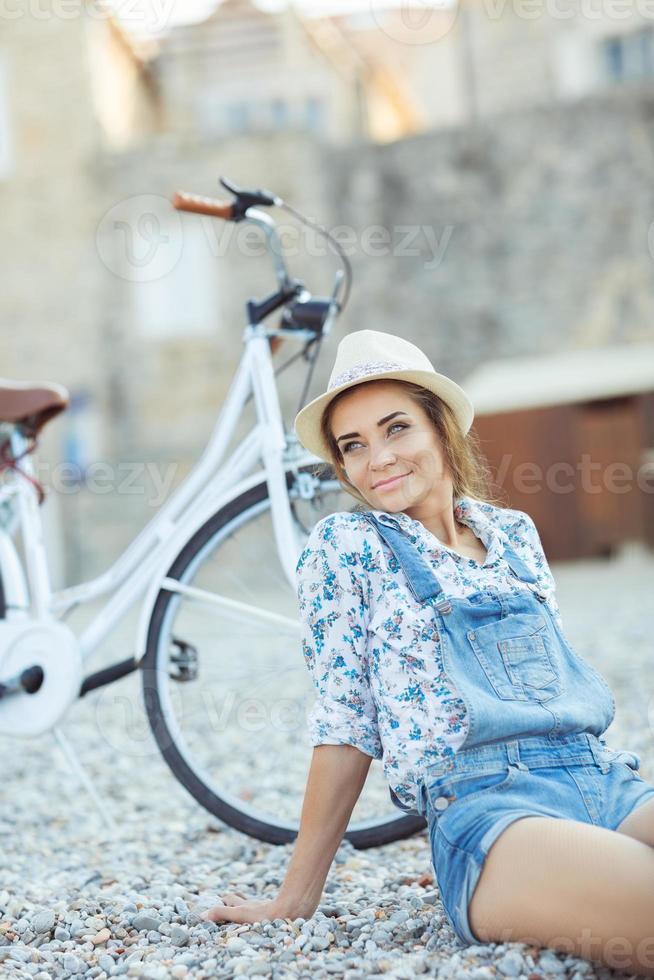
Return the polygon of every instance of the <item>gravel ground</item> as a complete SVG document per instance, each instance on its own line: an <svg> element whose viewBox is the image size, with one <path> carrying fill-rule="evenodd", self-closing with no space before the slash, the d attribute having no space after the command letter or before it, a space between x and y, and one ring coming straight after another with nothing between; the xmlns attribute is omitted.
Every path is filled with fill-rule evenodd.
<svg viewBox="0 0 654 980"><path fill-rule="evenodd" d="M88 794L81 789L52 737L30 741L0 738L3 805L0 817L0 977L30 978L130 976L147 978L261 976L438 977L610 977L620 975L573 957L516 943L462 947L449 927L432 874L427 831L393 845L358 852L343 841L328 876L321 906L311 920L282 920L250 926L203 922L196 915L222 892L234 890L262 898L275 896L293 846L269 846L225 826L196 804L176 781L155 750L138 760L113 749L105 732L98 732L92 694L75 705L62 727L80 753L119 829L115 836L106 829ZM607 677L617 700L617 717L607 734L608 744L638 752L642 758L641 776L654 783L654 681L650 625L645 618L651 599L654 556L633 545L613 560L552 564L566 631L575 648ZM116 690L134 690L139 681L133 674L114 685ZM150 737L145 718L139 718L144 742ZM125 645L113 659L123 659L129 647Z"/></svg>

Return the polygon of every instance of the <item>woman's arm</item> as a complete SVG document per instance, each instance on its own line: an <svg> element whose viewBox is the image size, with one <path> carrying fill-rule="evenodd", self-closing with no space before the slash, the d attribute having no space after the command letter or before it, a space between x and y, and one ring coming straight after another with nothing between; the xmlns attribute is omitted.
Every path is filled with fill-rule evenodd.
<svg viewBox="0 0 654 980"><path fill-rule="evenodd" d="M311 917L318 906L326 878L355 806L365 783L372 758L353 746L349 745L321 745L314 747L301 816L299 833L286 875L278 896L278 901L284 910L283 917Z"/></svg>
<svg viewBox="0 0 654 980"><path fill-rule="evenodd" d="M250 901L232 893L224 895L227 904L214 906L203 917L213 921L225 920L239 923L263 921L278 918L311 918L319 904L325 881L355 805L363 788L372 759L352 745L325 745L314 746L301 814L299 831L285 877L276 898L268 901Z"/></svg>
<svg viewBox="0 0 654 980"><path fill-rule="evenodd" d="M247 922L271 918L310 917L318 906L325 879L366 779L371 759L383 757L375 706L369 682L366 625L368 605L355 541L350 538L351 515L335 514L320 521L313 530L297 565L302 651L318 697L307 720L310 742L314 747L294 851L277 898L267 902L250 901L232 893L222 896L230 905L211 908L208 918Z"/></svg>

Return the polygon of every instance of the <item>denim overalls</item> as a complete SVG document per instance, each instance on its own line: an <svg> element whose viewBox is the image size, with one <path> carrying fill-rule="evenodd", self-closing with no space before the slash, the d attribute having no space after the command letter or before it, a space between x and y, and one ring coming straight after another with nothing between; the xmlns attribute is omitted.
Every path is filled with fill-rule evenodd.
<svg viewBox="0 0 654 980"><path fill-rule="evenodd" d="M365 512L365 516L394 553L418 602L432 603L444 669L467 707L468 733L454 756L426 766L418 783L418 813L427 816L433 862L443 904L458 938L465 943L477 943L466 914L488 850L502 831L521 816L544 816L573 819L615 829L637 804L654 798L654 789L637 774L641 759L635 753L610 749L601 737L615 716L615 700L603 677L571 648L537 585L537 578L507 544L502 556L515 576L529 587L516 595L493 587L462 598L446 596L435 574L395 520Z"/></svg>

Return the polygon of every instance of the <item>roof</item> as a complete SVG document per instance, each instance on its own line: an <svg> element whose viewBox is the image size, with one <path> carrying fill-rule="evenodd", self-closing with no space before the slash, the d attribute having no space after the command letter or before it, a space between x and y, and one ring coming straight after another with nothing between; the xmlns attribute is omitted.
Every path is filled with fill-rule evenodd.
<svg viewBox="0 0 654 980"><path fill-rule="evenodd" d="M654 344L634 344L601 348L572 350L553 354L489 361L460 383L471 399L477 415L608 398L654 390Z"/></svg>

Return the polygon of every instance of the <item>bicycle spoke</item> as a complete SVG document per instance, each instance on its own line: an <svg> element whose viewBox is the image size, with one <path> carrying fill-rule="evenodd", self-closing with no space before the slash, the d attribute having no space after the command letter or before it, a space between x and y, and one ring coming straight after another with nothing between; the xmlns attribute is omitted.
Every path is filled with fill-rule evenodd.
<svg viewBox="0 0 654 980"><path fill-rule="evenodd" d="M299 634L300 630L299 622L243 602L180 583L173 579L167 578L162 581L162 586L170 591L180 593L195 602L202 602L219 606L229 614L233 614L237 621L248 622L250 618L260 619L269 625L285 628L291 633Z"/></svg>

